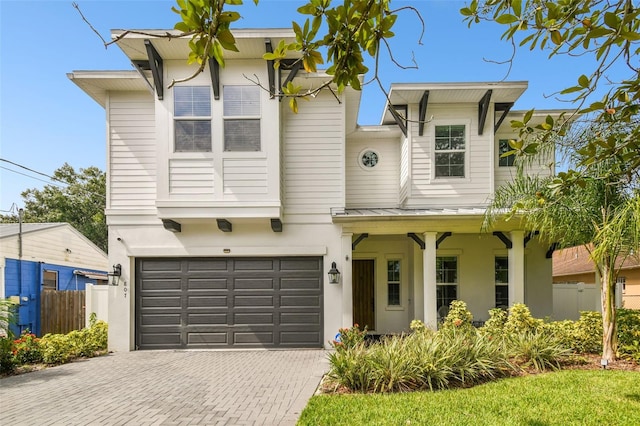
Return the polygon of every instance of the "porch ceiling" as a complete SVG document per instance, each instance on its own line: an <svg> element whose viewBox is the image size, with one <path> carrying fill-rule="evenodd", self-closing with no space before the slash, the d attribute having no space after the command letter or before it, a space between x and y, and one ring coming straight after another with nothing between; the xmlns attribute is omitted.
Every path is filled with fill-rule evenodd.
<svg viewBox="0 0 640 426"><path fill-rule="evenodd" d="M490 229L483 229L484 215L486 210L482 208L403 209L393 208L381 208L379 209L337 209L332 212L332 219L334 223L342 224L345 231L383 235L412 233L435 232L476 233L489 233L497 230L507 232L522 229L520 220L497 220Z"/></svg>

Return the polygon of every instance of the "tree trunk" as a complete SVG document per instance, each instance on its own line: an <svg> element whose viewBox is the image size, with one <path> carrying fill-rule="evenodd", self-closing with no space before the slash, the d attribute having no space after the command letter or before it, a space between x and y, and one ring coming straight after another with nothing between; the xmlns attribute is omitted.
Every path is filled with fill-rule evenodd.
<svg viewBox="0 0 640 426"><path fill-rule="evenodd" d="M604 260L601 269L601 298L602 308L603 330L603 346L602 359L609 362L616 360L617 346L617 337L615 295L615 272L609 258Z"/></svg>

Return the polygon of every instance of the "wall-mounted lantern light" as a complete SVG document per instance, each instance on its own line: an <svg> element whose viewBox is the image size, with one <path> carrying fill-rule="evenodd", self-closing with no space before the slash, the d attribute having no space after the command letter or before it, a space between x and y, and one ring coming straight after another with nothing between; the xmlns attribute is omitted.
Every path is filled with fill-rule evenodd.
<svg viewBox="0 0 640 426"><path fill-rule="evenodd" d="M340 272L337 268L336 266L336 262L332 262L331 267L331 268L328 273L329 277L329 282L332 284L338 284L340 281Z"/></svg>
<svg viewBox="0 0 640 426"><path fill-rule="evenodd" d="M108 281L109 285L111 285L115 286L119 285L120 277L122 273L122 269L121 264L117 264L113 265L113 271L107 274L108 276Z"/></svg>

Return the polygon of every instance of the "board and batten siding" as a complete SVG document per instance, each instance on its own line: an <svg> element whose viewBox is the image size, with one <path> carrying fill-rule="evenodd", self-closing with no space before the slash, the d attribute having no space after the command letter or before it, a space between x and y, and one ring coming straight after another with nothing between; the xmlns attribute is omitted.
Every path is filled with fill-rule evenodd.
<svg viewBox="0 0 640 426"><path fill-rule="evenodd" d="M112 92L109 97L108 108L109 130L108 140L109 172L109 191L108 208L142 209L155 208L157 170L156 137L154 103L153 95L148 92Z"/></svg>
<svg viewBox="0 0 640 426"><path fill-rule="evenodd" d="M300 102L297 114L292 113L285 102L282 107L284 163L282 169L284 175L285 195L285 215L323 214L329 214L332 207L344 207L344 180L343 176L344 152L344 105L338 103L331 93L324 91L310 102Z"/></svg>
<svg viewBox="0 0 640 426"><path fill-rule="evenodd" d="M406 207L438 207L486 205L491 192L492 172L491 161L493 137L489 123L486 127L483 135L478 135L478 104L465 104L463 105L430 105L428 113L434 117L433 121L426 124L423 136L419 136L417 122L411 123L411 184L411 189L405 204ZM467 126L466 155L466 174L464 178L435 178L433 170L434 143L435 125L462 125ZM487 123L491 122L493 118L491 114L487 118Z"/></svg>
<svg viewBox="0 0 640 426"><path fill-rule="evenodd" d="M368 140L358 139L354 140L350 139L347 144L346 157L346 208L377 208L384 207L393 208L398 207L399 199L400 150L398 139L374 139ZM378 164L372 168L365 168L360 165L360 155L367 150L372 150L379 154Z"/></svg>

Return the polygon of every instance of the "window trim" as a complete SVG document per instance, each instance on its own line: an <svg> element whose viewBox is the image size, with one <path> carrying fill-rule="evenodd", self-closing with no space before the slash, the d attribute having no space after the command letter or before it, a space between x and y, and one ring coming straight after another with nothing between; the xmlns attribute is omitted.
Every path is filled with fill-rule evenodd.
<svg viewBox="0 0 640 426"><path fill-rule="evenodd" d="M496 292L498 287L506 287L507 295L507 301L505 305L507 308L509 304L508 299L509 301L509 262L508 255L494 255L494 277L498 271L496 267L496 262L498 258L505 259L507 260L507 266L506 270L507 274L507 283L499 282L494 278L495 283L494 288L494 306L497 308L503 306L498 304L497 296ZM502 268L501 271L505 271Z"/></svg>
<svg viewBox="0 0 640 426"><path fill-rule="evenodd" d="M515 162L515 154L507 157L500 157L503 153L502 150L501 145L504 141L507 145L507 149L504 153L512 150L509 144L509 139L498 139L498 144L497 155L498 153L497 163L499 168L506 168L515 167L514 160ZM507 164L501 164L502 159L503 160L507 161Z"/></svg>
<svg viewBox="0 0 640 426"><path fill-rule="evenodd" d="M59 289L59 271L51 269L43 269L42 282L42 288L45 289L53 290L58 291ZM45 273L50 273L55 274L55 288L48 286L45 285Z"/></svg>
<svg viewBox="0 0 640 426"><path fill-rule="evenodd" d="M189 157L195 155L205 155L209 158L212 154L213 150L213 135L214 131L213 120L213 107L211 93L211 86L207 85L197 85L176 86L172 92L172 104L171 137L172 141L171 148L171 154L174 156L185 156ZM178 151L176 144L176 121L190 122L201 121L210 123L210 142L209 149L206 151L196 150ZM179 90L185 88L197 88L195 87L207 88L209 97L209 116L187 115L176 115L176 102L175 89Z"/></svg>
<svg viewBox="0 0 640 426"><path fill-rule="evenodd" d="M440 319L441 316L439 310L446 305L442 305L439 309L438 306L439 301L437 297L437 291L438 287L455 287L456 298L452 300L459 300L460 296L459 291L459 278L460 264L460 260L458 255L446 254L437 254L436 257L436 304L437 314ZM437 267L437 263L439 258L454 258L456 262L456 277L455 282L438 282L439 272ZM445 306L448 313L448 309L449 304Z"/></svg>
<svg viewBox="0 0 640 426"><path fill-rule="evenodd" d="M387 308L394 309L400 308L403 306L402 303L402 263L401 259L397 258L386 258L387 263L386 274L386 294L387 292L386 304ZM398 262L398 281L389 281L389 262ZM398 304L390 304L389 298L390 294L389 289L391 284L398 285Z"/></svg>
<svg viewBox="0 0 640 426"><path fill-rule="evenodd" d="M222 125L222 153L226 156L229 154L236 154L242 156L260 154L264 153L263 122L263 109L262 94L260 90L257 86L242 84L228 84L222 86L222 117L221 121ZM257 120L259 124L259 150L227 150L225 128L225 124L228 120ZM258 97L259 115L225 115L225 104L226 100L225 95L225 88L242 87L253 88L257 91Z"/></svg>
<svg viewBox="0 0 640 426"><path fill-rule="evenodd" d="M470 158L471 141L470 138L471 120L465 119L460 119L448 120L435 120L431 123L430 130L430 134L431 142L430 146L431 164L431 170L430 172L431 180L436 181L439 183L452 183L469 182L470 180L469 174L470 170L469 164ZM446 176L440 177L436 177L436 127L442 126L464 126L465 130L464 170L464 176L462 177Z"/></svg>

